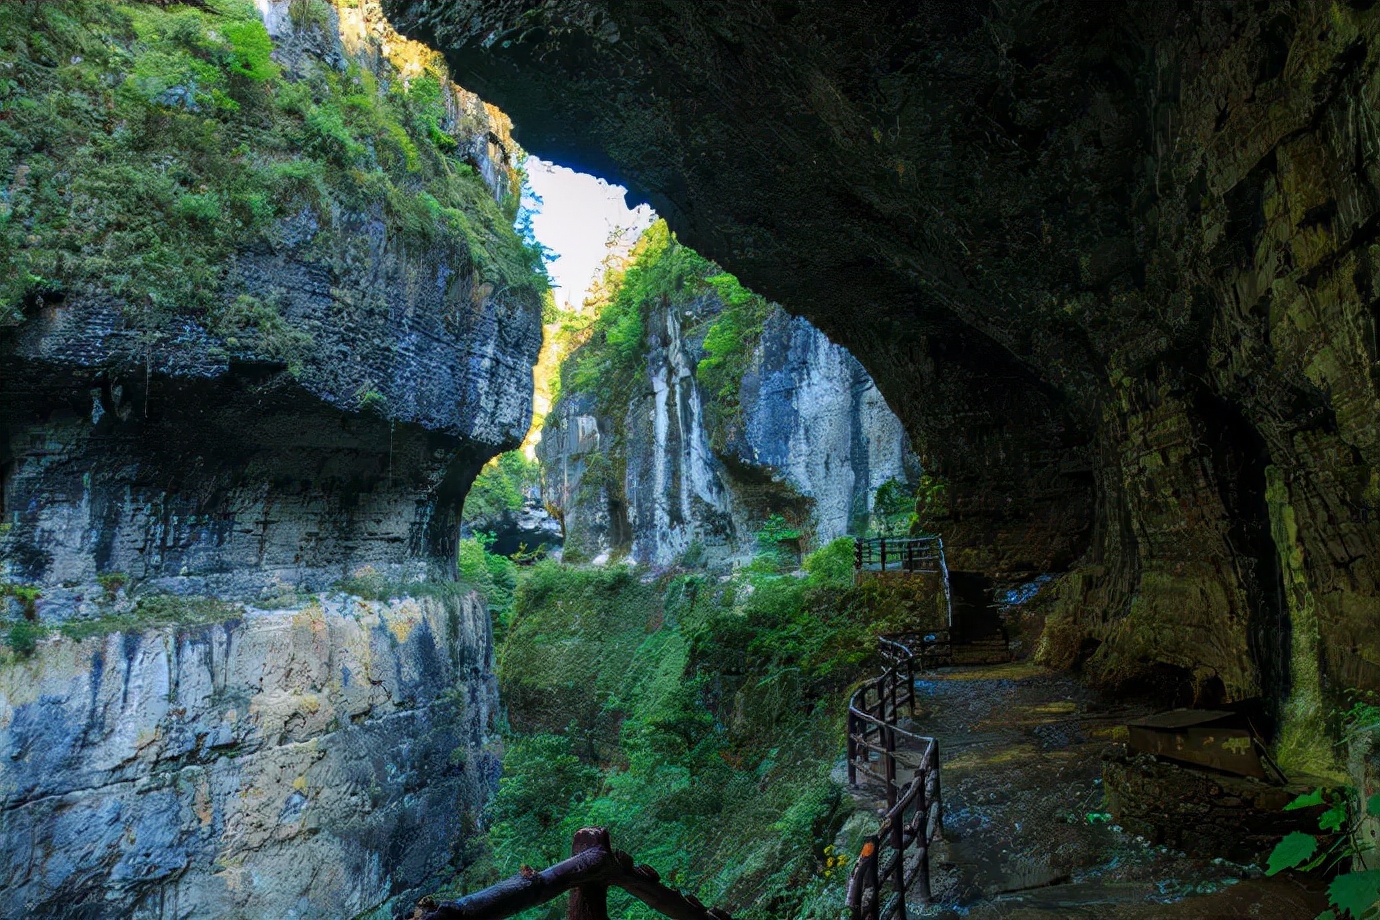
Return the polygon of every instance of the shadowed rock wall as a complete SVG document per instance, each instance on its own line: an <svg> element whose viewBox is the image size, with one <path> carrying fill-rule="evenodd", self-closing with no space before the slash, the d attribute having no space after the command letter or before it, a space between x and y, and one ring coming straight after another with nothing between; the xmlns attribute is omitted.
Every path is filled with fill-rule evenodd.
<svg viewBox="0 0 1380 920"><path fill-rule="evenodd" d="M1322 694L1346 686L1380 687L1380 399L1375 285L1380 198L1375 97L1380 93L1380 9L1368 2L1163 3L711 2L389 0L395 25L444 49L464 80L505 106L533 151L616 178L647 197L684 240L853 351L900 412L928 470L951 481L949 519L939 523L960 566L1008 577L1050 563L1072 569L1059 584L1043 655L1114 682L1165 676L1208 698L1266 694L1281 717L1288 703L1318 713Z"/></svg>

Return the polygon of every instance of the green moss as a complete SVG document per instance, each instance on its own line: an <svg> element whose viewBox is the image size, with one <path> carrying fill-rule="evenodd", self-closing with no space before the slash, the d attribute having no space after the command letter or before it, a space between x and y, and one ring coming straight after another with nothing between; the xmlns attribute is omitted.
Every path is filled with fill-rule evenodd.
<svg viewBox="0 0 1380 920"><path fill-rule="evenodd" d="M189 627L224 622L236 619L243 615L243 607L214 598L167 595L150 595L139 598L133 611L91 619L73 620L60 625L57 630L67 639L78 640L115 633L140 632L150 629L176 626Z"/></svg>
<svg viewBox="0 0 1380 920"><path fill-rule="evenodd" d="M463 596L474 590L472 586L453 581L400 579L389 578L371 568L367 568L336 583L335 588L344 593L366 600L380 602L409 598L450 598Z"/></svg>
<svg viewBox="0 0 1380 920"><path fill-rule="evenodd" d="M206 8L70 0L0 4L0 179L9 186L0 203L0 326L20 321L24 306L38 298L91 292L116 295L131 318L155 335L180 314L208 318L213 326L259 330L251 339L290 363L302 346L257 305L244 306L226 286L226 269L235 251L269 239L278 220L310 207L323 227L312 253L328 260L338 254L343 221L352 214L381 215L397 243L441 252L494 286L537 293L544 285L539 256L512 231L511 220L473 170L451 157L456 144L442 128L444 72L430 71L411 82L396 80L386 91L362 68L308 64L289 81L270 59L272 43L251 0L213 0ZM294 17L323 28L332 21L324 3L293 1Z"/></svg>
<svg viewBox="0 0 1380 920"><path fill-rule="evenodd" d="M280 360L294 375L299 374L312 344L311 336L296 329L283 318L277 305L249 295L239 294L216 315L214 328L231 348L242 348Z"/></svg>
<svg viewBox="0 0 1380 920"><path fill-rule="evenodd" d="M1278 553L1291 629L1290 696L1283 709L1275 756L1286 773L1341 779L1342 773L1327 726L1320 665L1320 637L1315 598L1307 578L1296 518L1287 484L1277 467L1266 468L1266 497L1271 523L1271 535Z"/></svg>

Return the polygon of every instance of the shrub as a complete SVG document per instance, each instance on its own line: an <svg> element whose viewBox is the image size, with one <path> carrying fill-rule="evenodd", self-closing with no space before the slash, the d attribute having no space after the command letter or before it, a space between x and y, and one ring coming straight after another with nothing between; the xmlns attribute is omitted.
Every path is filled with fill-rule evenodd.
<svg viewBox="0 0 1380 920"><path fill-rule="evenodd" d="M5 582L0 582L0 599L11 598L17 602L25 618L30 621L37 621L37 602L42 596L40 589L36 587Z"/></svg>
<svg viewBox="0 0 1380 920"><path fill-rule="evenodd" d="M26 620L20 620L10 625L6 635L6 644L18 657L30 657L36 649L38 642L48 632L45 627L37 623Z"/></svg>
<svg viewBox="0 0 1380 920"><path fill-rule="evenodd" d="M97 575L97 581L103 590L107 600L113 601L117 596L120 590L129 582L127 574L116 572Z"/></svg>

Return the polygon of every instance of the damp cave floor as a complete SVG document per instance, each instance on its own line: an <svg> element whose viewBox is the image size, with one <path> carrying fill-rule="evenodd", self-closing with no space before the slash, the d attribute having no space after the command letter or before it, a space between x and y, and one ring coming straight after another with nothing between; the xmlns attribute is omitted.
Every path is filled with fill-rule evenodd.
<svg viewBox="0 0 1380 920"><path fill-rule="evenodd" d="M919 710L901 727L940 739L944 837L930 849L934 903L922 908L912 892L909 917L976 920L1048 920L1052 918L1096 918L1100 920L1313 920L1327 905L1322 886L1284 877L1265 878L1259 868L1186 855L1126 833L1106 820L1101 777L1101 758L1112 744L1125 739L1125 722L1158 710L1151 701L1116 699L1082 685L1074 676L1025 663L947 668L923 673L916 681ZM884 812L879 788L856 792L861 806Z"/></svg>

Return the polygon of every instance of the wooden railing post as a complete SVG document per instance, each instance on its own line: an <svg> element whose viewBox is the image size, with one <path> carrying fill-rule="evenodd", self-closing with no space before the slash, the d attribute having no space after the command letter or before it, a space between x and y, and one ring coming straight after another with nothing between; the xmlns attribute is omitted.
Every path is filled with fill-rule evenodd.
<svg viewBox="0 0 1380 920"><path fill-rule="evenodd" d="M910 710L912 717L918 714L917 696L915 684L914 656L906 658L907 682L909 693Z"/></svg>
<svg viewBox="0 0 1380 920"><path fill-rule="evenodd" d="M607 886L602 884L588 884L573 888L569 894L567 920L609 920L607 904ZM607 828L588 827L578 830L575 834L572 843L572 856L577 856L586 850L601 849L607 852L613 851Z"/></svg>
<svg viewBox="0 0 1380 920"><path fill-rule="evenodd" d="M855 786L857 782L857 771L856 762L857 750L854 736L855 726L854 717L850 708L846 720L846 734L848 783Z"/></svg>
<svg viewBox="0 0 1380 920"><path fill-rule="evenodd" d="M918 825L913 843L918 849L918 893L922 904L928 905L932 900L929 858L929 800L923 774L928 768L928 758L921 768L920 789L917 797L918 817Z"/></svg>
<svg viewBox="0 0 1380 920"><path fill-rule="evenodd" d="M890 725L883 732L884 740L885 780L887 804L889 810L895 806L897 797L896 782L896 758L895 754L896 748L895 733Z"/></svg>
<svg viewBox="0 0 1380 920"><path fill-rule="evenodd" d="M880 860L879 848L874 845L874 854L867 868L868 888L872 891L873 896L870 908L867 912L868 920L879 920L880 916L881 902L880 882L878 873Z"/></svg>
<svg viewBox="0 0 1380 920"><path fill-rule="evenodd" d="M887 555L886 538L882 537L879 541L880 557L880 571L885 572L887 567Z"/></svg>
<svg viewBox="0 0 1380 920"><path fill-rule="evenodd" d="M907 918L905 902L906 888L904 824L898 816L897 820L893 820L891 830L891 843L896 853L895 872L895 880L897 892L897 900L893 915L899 918Z"/></svg>

